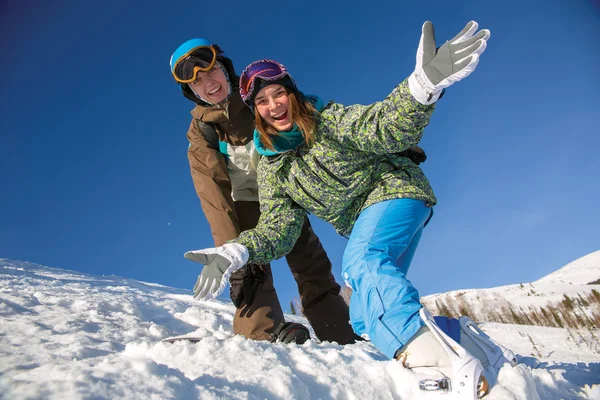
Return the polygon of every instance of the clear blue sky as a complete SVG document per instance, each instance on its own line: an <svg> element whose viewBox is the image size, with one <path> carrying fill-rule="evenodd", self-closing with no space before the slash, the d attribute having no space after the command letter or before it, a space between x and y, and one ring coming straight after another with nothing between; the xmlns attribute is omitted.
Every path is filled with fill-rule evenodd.
<svg viewBox="0 0 600 400"><path fill-rule="evenodd" d="M238 72L255 59L271 57L287 65L302 90L345 104L367 104L382 99L412 71L422 23L429 18L434 24L439 45L454 36L472 18L493 33L476 72L450 89L439 103L421 143L429 157L423 167L439 199L434 218L427 228L409 274L421 294L532 281L585 254L600 249L600 128L600 15L598 1L442 1L410 2L390 1L260 2L48 1L3 2L0 8L0 51L2 55L0 85L0 257L23 260L95 274L112 274L191 290L201 266L183 258L184 251L212 246L212 239L189 176L186 135L192 104L181 95L168 70L170 53L184 40L201 36L219 44L234 61ZM326 224L313 220L338 275L345 241ZM274 263L276 285L285 311L298 292L285 262Z"/></svg>

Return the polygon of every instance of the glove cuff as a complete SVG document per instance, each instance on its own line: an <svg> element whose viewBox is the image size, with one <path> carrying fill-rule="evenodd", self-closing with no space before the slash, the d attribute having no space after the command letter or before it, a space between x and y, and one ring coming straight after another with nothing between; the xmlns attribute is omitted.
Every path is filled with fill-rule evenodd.
<svg viewBox="0 0 600 400"><path fill-rule="evenodd" d="M246 265L249 258L249 252L246 246L238 243L228 243L223 247L230 247L226 249L226 253L231 257L232 264L231 265L232 272L241 268Z"/></svg>
<svg viewBox="0 0 600 400"><path fill-rule="evenodd" d="M413 97L420 103L424 105L430 105L436 102L439 98L442 92L441 89L435 92L433 87L425 75L424 71L421 69L417 69L410 75L408 79L408 83L409 89Z"/></svg>

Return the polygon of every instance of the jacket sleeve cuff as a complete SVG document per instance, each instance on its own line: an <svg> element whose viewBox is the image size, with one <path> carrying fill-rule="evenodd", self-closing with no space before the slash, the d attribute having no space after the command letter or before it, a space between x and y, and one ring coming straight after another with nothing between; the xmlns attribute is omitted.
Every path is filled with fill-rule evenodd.
<svg viewBox="0 0 600 400"><path fill-rule="evenodd" d="M409 91L415 100L424 105L430 105L436 102L440 97L443 91L432 92L428 90L427 85L422 82L418 73L415 71L409 76L408 81Z"/></svg>

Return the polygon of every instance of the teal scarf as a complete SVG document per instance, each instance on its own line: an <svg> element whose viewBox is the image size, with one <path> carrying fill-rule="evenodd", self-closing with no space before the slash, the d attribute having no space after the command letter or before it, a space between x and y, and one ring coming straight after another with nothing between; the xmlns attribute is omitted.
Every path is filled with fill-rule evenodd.
<svg viewBox="0 0 600 400"><path fill-rule="evenodd" d="M291 131L279 132L278 136L274 137L273 143L275 151L265 148L260 140L259 133L255 128L254 133L254 143L258 153L265 156L271 156L298 148L304 141L304 137L296 124L295 123ZM313 95L307 95L306 99L312 103L319 112L322 111L325 105L320 97Z"/></svg>

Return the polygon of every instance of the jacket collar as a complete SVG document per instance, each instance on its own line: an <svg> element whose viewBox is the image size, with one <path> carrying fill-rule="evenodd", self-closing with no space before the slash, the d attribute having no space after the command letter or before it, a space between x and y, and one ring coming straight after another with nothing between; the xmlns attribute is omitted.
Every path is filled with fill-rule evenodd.
<svg viewBox="0 0 600 400"><path fill-rule="evenodd" d="M236 89L222 105L211 105L209 106L197 105L192 109L191 114L193 117L207 123L217 123L221 122L219 116L223 116L223 111L230 117L227 119L232 119L236 117L247 108L238 91Z"/></svg>
<svg viewBox="0 0 600 400"><path fill-rule="evenodd" d="M238 92L236 90L225 103L221 105L207 106L197 105L191 112L192 116L196 119L214 126L220 141L229 143L236 146L241 145L245 145L253 139L254 121L254 117L249 108L243 102Z"/></svg>

